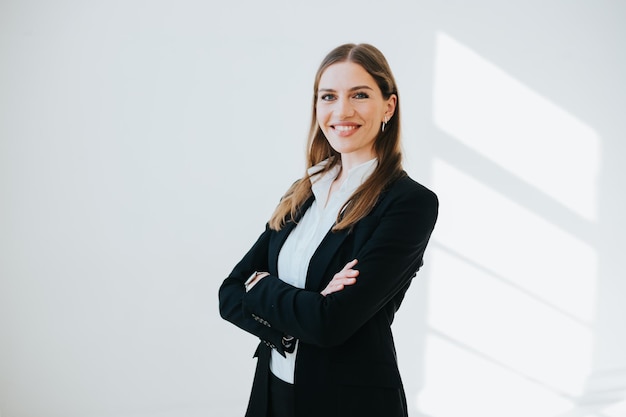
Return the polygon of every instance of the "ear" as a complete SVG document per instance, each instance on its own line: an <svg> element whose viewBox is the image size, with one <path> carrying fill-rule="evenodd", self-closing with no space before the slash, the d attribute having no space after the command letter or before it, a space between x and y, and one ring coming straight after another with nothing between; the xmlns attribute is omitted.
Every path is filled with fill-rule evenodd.
<svg viewBox="0 0 626 417"><path fill-rule="evenodd" d="M386 104L385 112L384 115L389 119L391 119L394 115L397 103L397 95L393 94L391 94L391 96L387 99Z"/></svg>

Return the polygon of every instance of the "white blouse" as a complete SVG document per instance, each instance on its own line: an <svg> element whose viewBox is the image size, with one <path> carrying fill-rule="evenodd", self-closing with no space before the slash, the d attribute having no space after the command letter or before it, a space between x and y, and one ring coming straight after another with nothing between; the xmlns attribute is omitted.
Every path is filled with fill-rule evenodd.
<svg viewBox="0 0 626 417"><path fill-rule="evenodd" d="M315 199L298 224L291 232L280 251L278 259L278 275L281 280L298 288L304 288L308 268L311 258L319 245L334 224L341 208L358 187L372 174L377 165L377 159L373 159L353 168L347 173L347 177L339 189L334 192L328 201L328 197L331 185L341 170L339 164L325 174L318 174L311 177L313 195ZM294 384L294 373L296 356L298 351L298 344L293 353L286 353L286 358L282 356L276 351L272 350L270 365L271 372L285 382ZM309 168L310 175L321 170L329 162L326 160L313 167Z"/></svg>

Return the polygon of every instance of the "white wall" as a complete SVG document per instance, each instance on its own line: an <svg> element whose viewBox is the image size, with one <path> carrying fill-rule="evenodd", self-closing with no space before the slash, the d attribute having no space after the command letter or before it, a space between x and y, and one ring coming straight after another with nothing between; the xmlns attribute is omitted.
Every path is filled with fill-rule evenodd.
<svg viewBox="0 0 626 417"><path fill-rule="evenodd" d="M0 5L0 417L182 417L243 415L251 382L255 339L219 319L216 288L259 233L283 190L301 174L313 76L320 59L334 46L349 41L374 43L387 55L401 87L407 171L440 194L441 214L424 267L410 291L394 327L412 416L618 417L626 415L626 350L623 258L626 173L623 166L626 104L625 7L621 2L459 1L416 2L322 1L308 3L237 1L217 5L202 1L4 1Z"/></svg>

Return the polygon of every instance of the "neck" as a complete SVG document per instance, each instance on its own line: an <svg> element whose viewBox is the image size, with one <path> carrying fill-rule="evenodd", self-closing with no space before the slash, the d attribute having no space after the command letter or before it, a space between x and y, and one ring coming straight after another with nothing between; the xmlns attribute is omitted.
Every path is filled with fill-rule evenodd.
<svg viewBox="0 0 626 417"><path fill-rule="evenodd" d="M341 177L345 175L349 171L353 168L362 164L375 158L375 155L371 154L364 155L360 155L342 154L341 157L341 164L342 170L339 176Z"/></svg>

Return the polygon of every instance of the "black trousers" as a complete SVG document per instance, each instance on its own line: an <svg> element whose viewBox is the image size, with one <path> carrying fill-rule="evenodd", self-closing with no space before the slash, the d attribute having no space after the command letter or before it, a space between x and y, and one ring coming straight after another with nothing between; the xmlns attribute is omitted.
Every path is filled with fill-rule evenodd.
<svg viewBox="0 0 626 417"><path fill-rule="evenodd" d="M278 378L270 370L269 391L269 417L295 417L295 402L294 385L288 383Z"/></svg>

